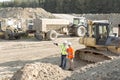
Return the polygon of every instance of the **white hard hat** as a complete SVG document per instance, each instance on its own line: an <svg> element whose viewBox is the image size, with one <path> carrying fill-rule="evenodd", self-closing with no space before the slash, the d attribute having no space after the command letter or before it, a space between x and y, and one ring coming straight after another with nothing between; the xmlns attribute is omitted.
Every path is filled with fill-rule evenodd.
<svg viewBox="0 0 120 80"><path fill-rule="evenodd" d="M11 20L11 18L8 18L8 20Z"/></svg>
<svg viewBox="0 0 120 80"><path fill-rule="evenodd" d="M72 45L72 43L70 42L68 42L68 45Z"/></svg>

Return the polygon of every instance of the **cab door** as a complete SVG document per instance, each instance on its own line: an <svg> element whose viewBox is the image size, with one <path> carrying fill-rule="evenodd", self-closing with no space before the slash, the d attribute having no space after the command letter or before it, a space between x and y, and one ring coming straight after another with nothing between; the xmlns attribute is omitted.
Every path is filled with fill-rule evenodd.
<svg viewBox="0 0 120 80"><path fill-rule="evenodd" d="M106 24L104 24L100 23L102 24L97 24L96 29L96 44L99 45L105 45L108 37L109 35L109 26Z"/></svg>

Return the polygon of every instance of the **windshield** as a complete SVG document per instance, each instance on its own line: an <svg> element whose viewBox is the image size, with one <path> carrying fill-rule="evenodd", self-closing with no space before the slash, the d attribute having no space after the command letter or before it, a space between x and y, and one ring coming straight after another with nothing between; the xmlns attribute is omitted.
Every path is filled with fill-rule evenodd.
<svg viewBox="0 0 120 80"><path fill-rule="evenodd" d="M101 37L99 36L106 37L106 39L109 35L109 31L110 33L109 29L109 25L105 24L95 24L93 27L93 35L97 38Z"/></svg>
<svg viewBox="0 0 120 80"><path fill-rule="evenodd" d="M73 23L73 24L78 25L79 23L79 19L78 18L74 18Z"/></svg>
<svg viewBox="0 0 120 80"><path fill-rule="evenodd" d="M87 25L87 20L84 18L74 18L73 23L73 24L78 25L82 25L86 27Z"/></svg>
<svg viewBox="0 0 120 80"><path fill-rule="evenodd" d="M99 29L99 34L106 34L107 32L107 26L106 25L102 25L102 27L100 24Z"/></svg>

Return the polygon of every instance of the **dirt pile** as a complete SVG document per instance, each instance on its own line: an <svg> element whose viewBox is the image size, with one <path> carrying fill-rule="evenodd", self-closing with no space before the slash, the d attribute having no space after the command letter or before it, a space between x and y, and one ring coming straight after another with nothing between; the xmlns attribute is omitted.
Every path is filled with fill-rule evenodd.
<svg viewBox="0 0 120 80"><path fill-rule="evenodd" d="M10 18L8 17L13 18L33 18L37 17L44 18L55 18L55 16L54 16L50 13L41 8L1 8L0 11L0 17L3 18Z"/></svg>
<svg viewBox="0 0 120 80"><path fill-rule="evenodd" d="M11 80L62 80L63 79L65 74L64 74L63 70L59 67L55 65L53 65L49 63L36 63L32 64L26 64L25 66L15 73Z"/></svg>
<svg viewBox="0 0 120 80"><path fill-rule="evenodd" d="M75 80L73 79L78 80L120 80L120 58L118 58L116 59L107 61L101 62L94 64L92 64L88 66L86 66L82 69L77 70L71 75L72 76L66 79L67 80Z"/></svg>

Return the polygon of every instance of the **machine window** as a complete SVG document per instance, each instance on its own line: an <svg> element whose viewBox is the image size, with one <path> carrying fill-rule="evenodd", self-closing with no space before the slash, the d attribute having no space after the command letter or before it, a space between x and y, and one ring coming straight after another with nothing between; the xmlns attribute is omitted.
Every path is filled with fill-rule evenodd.
<svg viewBox="0 0 120 80"><path fill-rule="evenodd" d="M107 27L106 25L102 26L99 26L99 34L100 38L107 38L107 32L108 34L107 30L108 32Z"/></svg>
<svg viewBox="0 0 120 80"><path fill-rule="evenodd" d="M80 24L79 23L79 19L74 19L73 23L76 25Z"/></svg>

